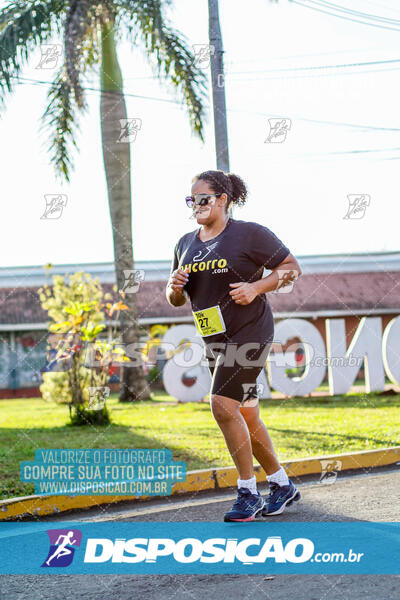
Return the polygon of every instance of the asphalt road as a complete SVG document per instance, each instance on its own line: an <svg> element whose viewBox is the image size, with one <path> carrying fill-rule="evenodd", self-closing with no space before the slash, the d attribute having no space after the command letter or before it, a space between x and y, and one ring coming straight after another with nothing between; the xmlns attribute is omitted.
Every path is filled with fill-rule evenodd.
<svg viewBox="0 0 400 600"><path fill-rule="evenodd" d="M400 575L262 575L89 575L7 575L0 578L0 600L68 600L84 598L88 600L176 600L231 599L250 600L254 598L267 600L400 600ZM281 515L264 519L267 523L271 520L280 521L400 521L400 469L386 470L370 474L360 474L346 477L342 474L333 484L318 484L316 480L300 484L302 500L292 505ZM183 499L155 501L139 504L130 503L123 506L65 514L45 519L55 521L77 520L146 521L221 521L224 513L229 509L235 496L231 489L218 493L197 494Z"/></svg>

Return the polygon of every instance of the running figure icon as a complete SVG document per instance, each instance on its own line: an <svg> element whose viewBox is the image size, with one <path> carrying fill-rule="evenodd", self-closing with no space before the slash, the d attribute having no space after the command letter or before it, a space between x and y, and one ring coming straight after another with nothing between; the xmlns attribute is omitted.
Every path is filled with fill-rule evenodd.
<svg viewBox="0 0 400 600"><path fill-rule="evenodd" d="M74 535L73 531L69 531L67 535L60 535L55 543L58 546L52 556L50 556L46 562L47 565L50 566L50 562L55 558L60 558L63 556L68 555L72 553L71 549L65 547L68 545L72 545L77 543L77 539L71 539ZM61 538L64 540L60 543Z"/></svg>

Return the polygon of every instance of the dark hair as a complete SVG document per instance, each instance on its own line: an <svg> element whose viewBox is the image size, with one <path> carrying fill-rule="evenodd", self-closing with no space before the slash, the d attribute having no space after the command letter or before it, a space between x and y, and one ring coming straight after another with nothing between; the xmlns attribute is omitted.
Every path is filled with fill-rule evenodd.
<svg viewBox="0 0 400 600"><path fill-rule="evenodd" d="M198 180L203 180L209 182L212 189L216 194L226 193L228 197L228 201L225 206L226 210L231 202L235 205L242 206L246 201L248 190L243 180L238 176L232 173L226 173L221 170L208 170L196 175L191 182L194 183Z"/></svg>

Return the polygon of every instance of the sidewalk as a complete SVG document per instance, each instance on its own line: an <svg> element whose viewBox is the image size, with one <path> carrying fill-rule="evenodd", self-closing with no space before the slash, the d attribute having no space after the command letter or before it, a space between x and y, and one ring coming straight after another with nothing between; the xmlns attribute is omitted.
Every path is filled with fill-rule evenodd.
<svg viewBox="0 0 400 600"><path fill-rule="evenodd" d="M88 495L67 496L59 495L33 495L0 501L0 521L16 520L20 517L51 515L70 510L87 508L95 506L114 504L120 502L143 502L156 498L152 496L110 496ZM381 449L307 458L282 463L290 477L300 477L312 474L320 474L334 470L344 471L352 469L369 469L375 467L400 463L400 446ZM218 490L230 487L237 487L237 471L235 467L212 468L188 472L186 481L174 483L172 495L198 492L206 490ZM258 482L265 482L266 474L258 464L255 468L256 477Z"/></svg>

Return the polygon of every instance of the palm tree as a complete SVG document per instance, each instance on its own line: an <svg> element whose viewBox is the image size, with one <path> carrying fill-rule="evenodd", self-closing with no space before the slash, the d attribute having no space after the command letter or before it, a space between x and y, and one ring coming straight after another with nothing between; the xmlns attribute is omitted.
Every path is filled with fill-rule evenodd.
<svg viewBox="0 0 400 600"><path fill-rule="evenodd" d="M50 132L49 154L58 178L69 180L73 165L70 152L72 144L77 149L76 135L78 114L86 111L85 90L80 81L89 71L99 76L102 147L113 235L115 271L118 289L123 289L125 281L124 270L134 271L132 240L130 161L130 143L120 143L121 129L120 119L127 119L122 76L117 55L117 43L123 34L134 46L139 38L156 75L164 81L171 82L179 91L187 108L192 130L203 140L204 101L206 93L206 75L195 63L195 57L183 35L173 29L164 16L162 0L15 0L0 11L0 100L4 107L6 94L13 91L23 64L36 47L51 40L55 34L63 34L64 60L48 92L48 105L42 117L43 126ZM141 366L124 368L120 397L121 402L148 398L148 389ZM121 311L120 324L122 342L126 345L134 344L139 338L136 299L136 294L130 292L124 299L130 311Z"/></svg>

